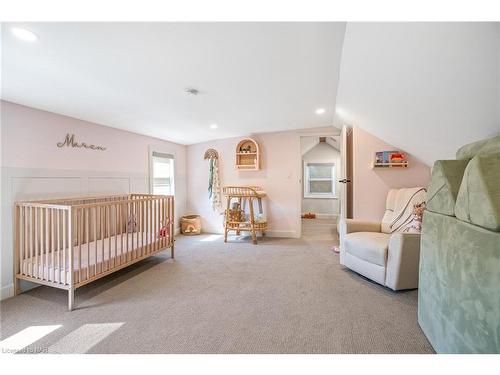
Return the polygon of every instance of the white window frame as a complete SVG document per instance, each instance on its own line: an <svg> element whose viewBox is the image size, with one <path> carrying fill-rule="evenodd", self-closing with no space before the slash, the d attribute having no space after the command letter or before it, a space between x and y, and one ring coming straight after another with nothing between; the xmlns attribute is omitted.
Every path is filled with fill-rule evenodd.
<svg viewBox="0 0 500 375"><path fill-rule="evenodd" d="M330 161L318 160L304 160L303 164L304 184L304 198L327 199L333 199L337 198L336 191L336 166L335 162ZM310 186L309 182L311 181L309 174L308 164L331 164L332 172L332 179L320 179L316 178L311 180L318 181L322 180L326 181L331 180L332 182L332 192L324 193L310 192Z"/></svg>
<svg viewBox="0 0 500 375"><path fill-rule="evenodd" d="M149 193L154 195L154 175L153 158L154 154L159 154L172 159L173 175L173 179L171 185L171 192L175 197L175 184L177 176L176 165L176 156L175 154L155 149L150 149L149 152Z"/></svg>

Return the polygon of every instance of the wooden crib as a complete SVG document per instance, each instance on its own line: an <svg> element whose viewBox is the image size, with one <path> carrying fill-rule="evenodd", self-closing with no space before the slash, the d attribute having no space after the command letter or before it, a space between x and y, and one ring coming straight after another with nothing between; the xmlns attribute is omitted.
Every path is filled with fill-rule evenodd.
<svg viewBox="0 0 500 375"><path fill-rule="evenodd" d="M171 248L171 256L174 257L174 196L132 194L112 196L17 202L15 206L15 242L14 275L15 294L19 294L19 280L25 280L43 285L68 290L68 309L73 310L75 289L155 254L167 248Z"/></svg>

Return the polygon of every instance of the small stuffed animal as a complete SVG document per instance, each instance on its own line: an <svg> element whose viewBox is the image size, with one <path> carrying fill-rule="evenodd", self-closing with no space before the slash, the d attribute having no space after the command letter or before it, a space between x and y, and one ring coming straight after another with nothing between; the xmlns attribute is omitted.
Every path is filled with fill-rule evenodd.
<svg viewBox="0 0 500 375"><path fill-rule="evenodd" d="M128 233L132 233L136 232L137 224L137 220L135 214L131 214L128 218L127 227L127 231Z"/></svg>
<svg viewBox="0 0 500 375"><path fill-rule="evenodd" d="M427 203L423 202L422 203L414 205L413 212L413 217L411 221L407 226L405 230L405 232L414 233L421 233L422 229L422 221L424 212L426 208L426 204Z"/></svg>
<svg viewBox="0 0 500 375"><path fill-rule="evenodd" d="M170 236L170 227L171 219L168 219L166 224L162 225L160 228L159 232L158 237L162 238L165 237Z"/></svg>

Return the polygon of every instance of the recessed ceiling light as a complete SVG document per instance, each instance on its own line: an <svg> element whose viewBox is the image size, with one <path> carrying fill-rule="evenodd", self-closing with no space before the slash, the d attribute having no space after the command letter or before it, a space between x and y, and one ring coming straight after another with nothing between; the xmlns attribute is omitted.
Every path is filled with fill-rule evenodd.
<svg viewBox="0 0 500 375"><path fill-rule="evenodd" d="M217 129L218 127L219 126L215 123L214 123L210 125L210 129Z"/></svg>
<svg viewBox="0 0 500 375"><path fill-rule="evenodd" d="M325 113L326 112L324 108L317 108L315 111L316 114L320 115Z"/></svg>
<svg viewBox="0 0 500 375"><path fill-rule="evenodd" d="M25 41L32 42L38 40L38 36L36 34L29 30L22 28L16 27L12 27L11 30L12 34L18 38Z"/></svg>

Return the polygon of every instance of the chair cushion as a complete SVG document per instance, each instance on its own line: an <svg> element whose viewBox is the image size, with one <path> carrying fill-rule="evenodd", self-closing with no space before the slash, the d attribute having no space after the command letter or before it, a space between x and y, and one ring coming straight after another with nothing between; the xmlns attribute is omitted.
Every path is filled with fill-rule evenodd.
<svg viewBox="0 0 500 375"><path fill-rule="evenodd" d="M430 211L443 214L450 216L454 216L455 205L457 196L465 170L469 161L467 160L439 160L435 162L433 169L431 181L428 189L427 208Z"/></svg>
<svg viewBox="0 0 500 375"><path fill-rule="evenodd" d="M387 256L390 234L373 232L355 232L346 235L344 241L345 250L346 252L370 263L376 264L381 266L385 266L387 262Z"/></svg>
<svg viewBox="0 0 500 375"><path fill-rule="evenodd" d="M500 153L500 135L492 138L486 139L465 145L463 146L457 151L456 156L457 159L468 160L472 158L477 155L489 155L496 154Z"/></svg>
<svg viewBox="0 0 500 375"><path fill-rule="evenodd" d="M494 231L500 232L500 154L493 154L488 156L476 155L467 165L457 198L455 208L455 216L461 220Z"/></svg>

